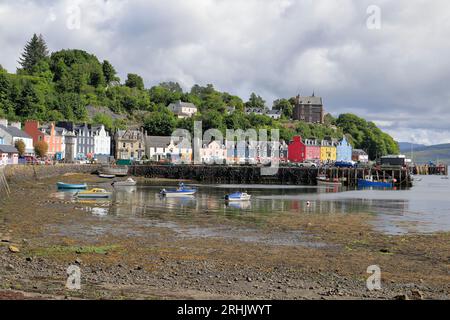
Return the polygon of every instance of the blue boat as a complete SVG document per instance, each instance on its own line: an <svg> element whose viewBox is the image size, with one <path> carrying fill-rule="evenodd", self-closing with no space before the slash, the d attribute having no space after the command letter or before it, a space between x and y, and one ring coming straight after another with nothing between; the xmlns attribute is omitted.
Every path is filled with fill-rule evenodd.
<svg viewBox="0 0 450 320"><path fill-rule="evenodd" d="M370 187L379 188L393 188L394 184L395 183L391 180L381 181L377 181L373 179L374 178L370 176L363 179L358 179L357 184L358 184L358 188L366 188Z"/></svg>
<svg viewBox="0 0 450 320"><path fill-rule="evenodd" d="M57 182L57 188L60 189L78 189L82 190L83 189L87 189L87 185L86 183L82 184L72 184L60 182Z"/></svg>
<svg viewBox="0 0 450 320"><path fill-rule="evenodd" d="M175 197L194 195L197 191L197 189L196 188L192 188L184 185L184 183L180 183L178 188L174 189L162 189L160 192L161 195L166 196L177 196Z"/></svg>
<svg viewBox="0 0 450 320"><path fill-rule="evenodd" d="M228 201L248 201L251 199L251 195L248 194L244 192L234 192L236 193L232 193L225 196L225 200Z"/></svg>

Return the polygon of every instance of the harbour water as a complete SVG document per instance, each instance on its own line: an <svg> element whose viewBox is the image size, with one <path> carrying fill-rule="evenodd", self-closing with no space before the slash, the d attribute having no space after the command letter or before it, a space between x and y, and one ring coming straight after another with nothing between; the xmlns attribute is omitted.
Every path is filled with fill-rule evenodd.
<svg viewBox="0 0 450 320"><path fill-rule="evenodd" d="M159 195L159 189L170 187L175 183L156 183L131 187L119 187L114 189L107 183L97 185L114 191L111 200L85 201L78 203L78 207L104 219L131 219L135 218L160 223L167 227L175 226L178 220L188 221L195 225L199 222L211 221L210 225L219 226L221 219L253 220L256 224L265 217L289 214L311 214L330 215L356 213L368 213L373 215L373 228L387 234L450 232L450 181L439 176L422 176L411 189L401 190L346 190L340 187L288 186L260 185L197 185L198 191L197 195L178 198L166 198ZM237 190L246 191L252 195L252 201L227 204L224 200L224 195ZM183 233L209 234L214 236L218 229L207 229L193 228ZM71 192L57 192L52 196L67 200L74 198Z"/></svg>

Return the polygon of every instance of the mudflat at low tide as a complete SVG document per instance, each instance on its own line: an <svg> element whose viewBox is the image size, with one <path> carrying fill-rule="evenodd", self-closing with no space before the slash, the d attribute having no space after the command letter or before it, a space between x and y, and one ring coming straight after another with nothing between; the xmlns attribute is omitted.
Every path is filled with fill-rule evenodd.
<svg viewBox="0 0 450 320"><path fill-rule="evenodd" d="M377 207L367 205L351 206L341 198L346 194L323 188L319 190L309 187L287 188L273 193L270 188L247 186L247 191L253 195L250 204L227 205L223 200L222 195L241 186L201 187L194 199L161 199L158 194L159 188L175 185L177 181L157 181L139 180L137 187L115 189L109 183L92 175L68 175L63 178L68 183L87 182L90 187L101 187L113 192L110 200L74 200L71 192L57 192L55 185L62 177L15 184L10 198L3 201L0 207L0 279L1 297L24 299L31 297L56 298L118 298L156 299L194 298L309 299L354 299L365 298L388 299L399 298L448 299L450 295L450 233L446 230L418 228L418 224L428 225L419 219L387 219L389 210L377 216ZM378 265L381 271L381 290L369 291L366 286L367 267ZM81 290L66 289L68 265L79 266L81 273ZM399 208L397 198L397 212L407 216L412 210ZM379 227L384 220L383 226L393 225L394 229Z"/></svg>

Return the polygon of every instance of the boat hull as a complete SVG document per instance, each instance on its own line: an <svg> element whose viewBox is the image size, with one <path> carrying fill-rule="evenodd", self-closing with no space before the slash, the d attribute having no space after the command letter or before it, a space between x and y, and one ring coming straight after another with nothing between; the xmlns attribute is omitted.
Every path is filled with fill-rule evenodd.
<svg viewBox="0 0 450 320"><path fill-rule="evenodd" d="M115 178L115 175L105 174L99 174L99 177L102 178L110 179Z"/></svg>
<svg viewBox="0 0 450 320"><path fill-rule="evenodd" d="M164 190L160 192L161 194L161 195L169 197L178 197L191 196L195 194L196 192L196 190L186 190L178 191Z"/></svg>
<svg viewBox="0 0 450 320"><path fill-rule="evenodd" d="M317 180L317 185L330 186L342 186L342 183L340 182L325 181L321 180Z"/></svg>
<svg viewBox="0 0 450 320"><path fill-rule="evenodd" d="M231 202L248 201L252 200L251 199L251 196L247 196L249 197L232 198L234 197L226 197L225 200Z"/></svg>
<svg viewBox="0 0 450 320"><path fill-rule="evenodd" d="M60 189L76 189L80 190L83 189L87 189L87 184L69 184L61 182L58 182L57 184L57 188Z"/></svg>
<svg viewBox="0 0 450 320"><path fill-rule="evenodd" d="M87 199L99 199L110 198L111 194L93 195L89 195L85 194L87 195L79 195L75 196L78 198Z"/></svg>
<svg viewBox="0 0 450 320"><path fill-rule="evenodd" d="M388 182L370 181L362 179L358 179L358 187L363 188L369 187L382 188L391 188L393 187L393 183L392 182Z"/></svg>

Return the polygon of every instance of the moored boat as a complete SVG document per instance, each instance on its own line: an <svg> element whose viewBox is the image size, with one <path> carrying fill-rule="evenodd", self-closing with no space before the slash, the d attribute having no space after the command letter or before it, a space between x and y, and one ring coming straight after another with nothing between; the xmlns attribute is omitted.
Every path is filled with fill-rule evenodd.
<svg viewBox="0 0 450 320"><path fill-rule="evenodd" d="M197 191L197 189L186 186L182 183L180 183L178 188L174 189L165 189L165 188L160 191L160 194L164 196L173 196L177 197L190 195L194 195Z"/></svg>
<svg viewBox="0 0 450 320"><path fill-rule="evenodd" d="M338 186L342 186L342 182L338 179L332 179L328 178L325 176L318 176L316 179L318 185Z"/></svg>
<svg viewBox="0 0 450 320"><path fill-rule="evenodd" d="M110 174L100 173L98 176L101 178L105 178L110 179L115 178L115 175Z"/></svg>
<svg viewBox="0 0 450 320"><path fill-rule="evenodd" d="M103 166L99 171L100 174L110 175L119 176L127 176L128 174L128 166Z"/></svg>
<svg viewBox="0 0 450 320"><path fill-rule="evenodd" d="M116 181L111 184L114 186L136 186L137 182L133 179L131 178L129 178L123 181Z"/></svg>
<svg viewBox="0 0 450 320"><path fill-rule="evenodd" d="M374 180L373 176L368 176L363 179L358 179L357 184L359 188L366 188L370 187L379 188L393 188L394 184L394 180Z"/></svg>
<svg viewBox="0 0 450 320"><path fill-rule="evenodd" d="M244 192L235 192L225 196L225 200L228 201L248 201L251 199L251 195L248 194Z"/></svg>
<svg viewBox="0 0 450 320"><path fill-rule="evenodd" d="M75 197L80 198L108 198L110 197L112 193L100 188L92 188L94 189L89 189L91 190L77 192L75 195Z"/></svg>
<svg viewBox="0 0 450 320"><path fill-rule="evenodd" d="M61 182L57 182L57 188L60 189L87 189L87 185L86 183L82 184L73 184Z"/></svg>

